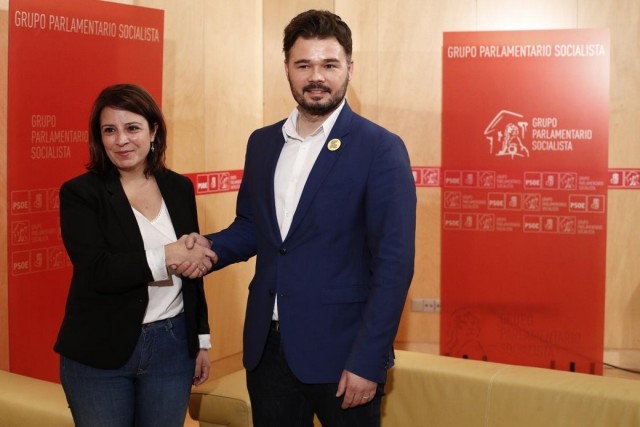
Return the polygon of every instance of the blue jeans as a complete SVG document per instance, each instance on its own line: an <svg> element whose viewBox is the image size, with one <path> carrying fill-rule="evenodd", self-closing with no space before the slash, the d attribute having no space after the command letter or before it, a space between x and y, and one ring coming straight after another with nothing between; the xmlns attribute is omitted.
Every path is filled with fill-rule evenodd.
<svg viewBox="0 0 640 427"><path fill-rule="evenodd" d="M61 356L60 365L60 377L76 427L183 427L190 395L195 367L195 359L189 357L186 340L186 327L183 313L173 318L144 325L134 351L126 365L118 369L97 369Z"/></svg>

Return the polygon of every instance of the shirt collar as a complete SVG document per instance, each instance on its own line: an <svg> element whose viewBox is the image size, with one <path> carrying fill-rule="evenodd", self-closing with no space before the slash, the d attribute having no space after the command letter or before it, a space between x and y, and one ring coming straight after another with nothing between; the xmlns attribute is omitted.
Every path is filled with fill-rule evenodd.
<svg viewBox="0 0 640 427"><path fill-rule="evenodd" d="M289 115L282 128L283 133L286 142L289 138L302 141L304 139L300 137L297 131L296 126L299 114L297 106ZM344 98L341 103L325 120L311 135L315 135L319 132L324 132L325 139L330 133L334 125L346 102Z"/></svg>

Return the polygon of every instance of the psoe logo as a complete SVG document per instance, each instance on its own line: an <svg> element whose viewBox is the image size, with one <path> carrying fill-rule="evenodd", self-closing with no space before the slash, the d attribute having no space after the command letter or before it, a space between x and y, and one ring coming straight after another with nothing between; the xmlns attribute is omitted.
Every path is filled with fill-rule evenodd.
<svg viewBox="0 0 640 427"><path fill-rule="evenodd" d="M509 156L513 159L515 157L529 157L529 151L525 144L526 133L529 123L524 120L524 116L520 114L502 109L493 119L484 131L484 135L489 143L489 153L498 157Z"/></svg>

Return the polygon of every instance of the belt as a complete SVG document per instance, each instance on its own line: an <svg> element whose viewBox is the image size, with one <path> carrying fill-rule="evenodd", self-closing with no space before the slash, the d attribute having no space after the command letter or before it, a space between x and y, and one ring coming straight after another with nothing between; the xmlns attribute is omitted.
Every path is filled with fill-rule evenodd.
<svg viewBox="0 0 640 427"><path fill-rule="evenodd" d="M271 323L271 329L279 333L280 327L279 321L275 320L272 320Z"/></svg>
<svg viewBox="0 0 640 427"><path fill-rule="evenodd" d="M184 318L184 311L175 316L170 318L167 318L144 324L142 324L142 330L144 331L154 329L161 327L166 327L164 328L171 329L178 321L182 321Z"/></svg>

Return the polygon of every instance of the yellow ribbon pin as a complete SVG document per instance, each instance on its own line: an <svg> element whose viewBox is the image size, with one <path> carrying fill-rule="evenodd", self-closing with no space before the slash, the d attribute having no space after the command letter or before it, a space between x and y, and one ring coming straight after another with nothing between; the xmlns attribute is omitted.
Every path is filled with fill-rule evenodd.
<svg viewBox="0 0 640 427"><path fill-rule="evenodd" d="M341 145L341 141L338 139L333 139L328 142L327 146L330 152L331 151L335 151L339 149Z"/></svg>

